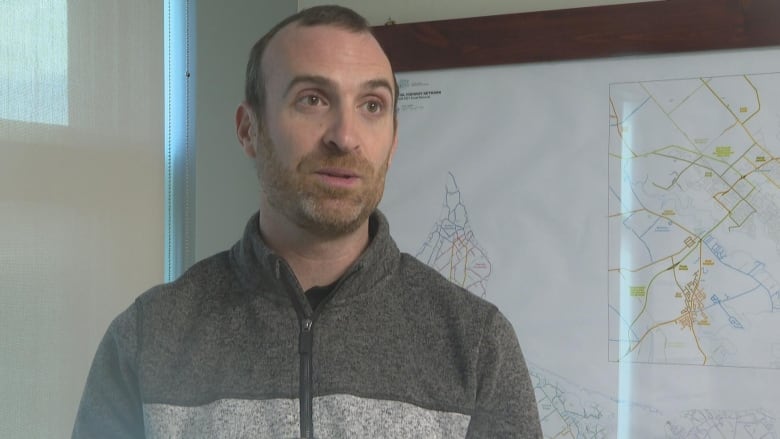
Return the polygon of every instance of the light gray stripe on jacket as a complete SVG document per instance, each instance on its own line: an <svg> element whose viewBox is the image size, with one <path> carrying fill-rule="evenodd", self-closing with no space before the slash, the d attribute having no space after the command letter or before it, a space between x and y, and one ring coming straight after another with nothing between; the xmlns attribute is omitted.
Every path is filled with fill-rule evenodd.
<svg viewBox="0 0 780 439"><path fill-rule="evenodd" d="M146 437L150 439L203 438L300 438L298 400L286 399L253 400L233 399L222 399L203 406L190 407L161 404L144 404L144 417Z"/></svg>
<svg viewBox="0 0 780 439"><path fill-rule="evenodd" d="M203 406L187 407L159 404L144 404L144 412L147 438L299 438L298 401L287 399L255 400L222 399ZM423 437L427 439L448 438L465 438L471 416L462 414L425 409L409 403L364 398L348 395L331 395L314 398L314 430L316 439Z"/></svg>
<svg viewBox="0 0 780 439"><path fill-rule="evenodd" d="M394 401L363 398L349 395L331 395L314 399L314 427L315 437L323 439L340 438L418 438L435 439L465 438L471 416L458 413L430 410L408 403Z"/></svg>

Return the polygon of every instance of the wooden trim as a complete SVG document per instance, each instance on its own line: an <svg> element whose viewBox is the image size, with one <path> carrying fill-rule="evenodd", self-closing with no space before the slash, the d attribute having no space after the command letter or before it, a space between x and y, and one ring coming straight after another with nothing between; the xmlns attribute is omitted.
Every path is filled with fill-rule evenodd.
<svg viewBox="0 0 780 439"><path fill-rule="evenodd" d="M448 20L380 26L374 28L375 35L386 51L396 71L428 70L506 64L609 57L639 54L657 54L772 46L780 45L780 0L666 0L648 2Z"/></svg>

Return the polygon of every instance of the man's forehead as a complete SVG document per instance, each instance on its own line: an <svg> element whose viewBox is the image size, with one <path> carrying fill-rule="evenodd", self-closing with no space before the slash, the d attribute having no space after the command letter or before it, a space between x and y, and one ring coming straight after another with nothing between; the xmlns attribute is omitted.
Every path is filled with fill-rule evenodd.
<svg viewBox="0 0 780 439"><path fill-rule="evenodd" d="M293 62L306 63L311 65L328 64L338 66L338 60L376 65L388 75L392 76L392 70L388 59L378 42L369 31L356 31L339 26L326 24L322 25L304 26L299 23L293 22L284 27L270 40L263 57L262 65L266 75L280 67L290 67Z"/></svg>
<svg viewBox="0 0 780 439"><path fill-rule="evenodd" d="M274 40L281 41L292 39L305 39L309 36L314 35L319 35L324 33L333 34L341 34L354 36L356 38L364 38L376 41L371 33L368 29L364 30L357 30L337 24L327 24L305 25L300 22L292 22L281 28L271 40L271 44Z"/></svg>

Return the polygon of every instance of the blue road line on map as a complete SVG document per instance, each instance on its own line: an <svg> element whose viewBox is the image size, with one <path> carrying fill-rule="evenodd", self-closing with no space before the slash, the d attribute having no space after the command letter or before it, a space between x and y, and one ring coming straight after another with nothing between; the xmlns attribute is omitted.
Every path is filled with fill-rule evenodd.
<svg viewBox="0 0 780 439"><path fill-rule="evenodd" d="M629 227L626 223L634 214L631 214L622 222L623 226L632 233L632 234L636 236L639 241L643 244L647 251L648 257L653 261L653 257L652 252L647 243L633 228Z"/></svg>
<svg viewBox="0 0 780 439"><path fill-rule="evenodd" d="M648 96L645 100L630 113L620 121L619 121L615 123L609 125L613 127L626 122L629 119L647 103L651 98Z"/></svg>
<svg viewBox="0 0 780 439"><path fill-rule="evenodd" d="M755 269L755 265L750 272L746 272L731 265L724 261L725 248L720 245L719 243L715 242L715 246L710 246L710 242L716 238L712 237L711 239L707 239L703 241L705 245L712 253L716 257L720 263L727 267L752 279L757 283L757 287L751 290L729 298L729 300L752 292L759 288L763 288L770 297L772 293L767 286L766 286L752 274ZM764 264L761 262L756 260L756 263Z"/></svg>
<svg viewBox="0 0 780 439"><path fill-rule="evenodd" d="M656 217L656 219L642 232L641 233L640 237L644 239L645 234L646 234L655 228L656 224L664 218L660 217Z"/></svg>
<svg viewBox="0 0 780 439"><path fill-rule="evenodd" d="M720 298L714 293L710 298L713 304L709 307L705 307L705 309L709 308L713 306L718 306L728 318L730 324L733 328L738 329L744 329L744 328L737 318L728 312Z"/></svg>
<svg viewBox="0 0 780 439"><path fill-rule="evenodd" d="M635 342L639 340L639 336L631 326L630 324L612 304L608 304L608 308L615 312L618 317L623 323L629 330L635 338L629 341ZM609 341L621 341L623 340L617 339L609 339Z"/></svg>

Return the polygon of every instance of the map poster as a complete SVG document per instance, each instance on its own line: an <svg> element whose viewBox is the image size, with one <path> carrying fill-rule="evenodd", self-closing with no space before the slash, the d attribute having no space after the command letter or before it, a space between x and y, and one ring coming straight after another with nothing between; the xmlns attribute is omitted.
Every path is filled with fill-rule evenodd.
<svg viewBox="0 0 780 439"><path fill-rule="evenodd" d="M435 268L445 277L497 305L514 325L529 366L546 438L780 438L780 216L780 51L775 49L532 64L399 74L399 147L390 169L382 208L401 249Z"/></svg>

